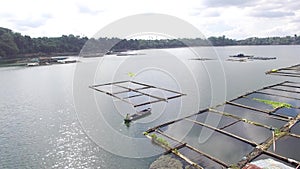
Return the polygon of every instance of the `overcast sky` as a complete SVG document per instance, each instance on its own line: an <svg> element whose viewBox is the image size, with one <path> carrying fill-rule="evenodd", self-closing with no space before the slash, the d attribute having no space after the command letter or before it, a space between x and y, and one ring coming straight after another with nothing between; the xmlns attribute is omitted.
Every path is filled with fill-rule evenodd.
<svg viewBox="0 0 300 169"><path fill-rule="evenodd" d="M187 21L196 27L206 36L220 36L225 35L230 38L241 39L250 37L284 36L289 35L300 34L300 0L193 0L182 0L180 1L170 0L93 0L13 0L1 1L0 12L0 27L5 27L32 37L47 36L58 36L72 34L91 37L99 30L106 25L126 16L145 13L159 13L171 15Z"/></svg>

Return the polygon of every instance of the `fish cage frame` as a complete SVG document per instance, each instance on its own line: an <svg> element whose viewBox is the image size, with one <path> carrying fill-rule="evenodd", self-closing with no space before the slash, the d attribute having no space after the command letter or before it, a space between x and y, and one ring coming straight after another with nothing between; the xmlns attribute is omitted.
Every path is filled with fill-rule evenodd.
<svg viewBox="0 0 300 169"><path fill-rule="evenodd" d="M295 84L299 85L300 83L288 81L285 81L280 83L264 87L260 89L247 93L229 101L227 101L214 107L204 109L194 114L188 116L164 123L155 127L148 129L145 134L149 139L154 140L151 136L152 133L157 133L161 135L174 141L178 142L178 145L174 147L167 147L163 145L158 145L166 149L166 154L171 153L185 161L192 166L199 168L205 168L188 158L182 154L178 153L181 148L186 147L192 151L197 152L199 156L203 156L217 163L223 167L228 168L233 164L227 164L227 163L200 150L192 146L187 142L183 142L178 139L171 136L164 132L161 128L178 122L184 120L191 122L194 126L196 124L201 126L212 130L221 134L226 135L233 138L252 146L253 150L249 154L245 154L246 159L241 159L236 165L242 167L252 161L257 157L262 154L267 154L277 159L279 159L294 166L300 166L300 161L294 160L277 154L273 152L268 151L268 149L272 144L274 142L283 136L271 136L267 138L264 142L260 144L248 139L242 137L224 130L224 128L228 127L232 125L236 124L236 122L231 123L221 128L214 127L208 124L200 122L196 120L189 119L190 117L198 115L205 112L212 113L216 113L233 118L238 120L237 122L244 122L253 125L269 129L275 132L273 127L268 125L245 119L236 115L230 114L230 112L226 112L220 111L216 109L217 107L227 105L225 104L233 105L246 110L254 110L266 115L266 117L281 120L285 122L285 123L282 127L278 129L280 133L291 136L295 137L300 138L300 136L296 134L290 133L290 129L300 120L300 113L294 118L282 115L276 114L273 113L279 109L275 108L270 111L261 110L261 109L244 105L235 103L233 101L238 99L243 98L250 94L257 93L279 97L293 99L299 101L300 98L295 98L278 94L264 93L263 90L278 86L287 86L295 88L299 88L298 86L288 85L286 84ZM283 90L281 91L288 92L292 92L294 91ZM296 109L300 109L299 107L292 107Z"/></svg>
<svg viewBox="0 0 300 169"><path fill-rule="evenodd" d="M101 84L98 84L89 86L89 88L93 89L99 92L103 93L127 103L133 106L134 108L151 104L159 102L167 102L172 99L178 98L187 95L185 94L177 91L164 88L151 85L143 83L130 80L125 80L127 81L119 81ZM151 94L140 91L146 89L155 89L167 92L173 93L175 95L165 98L161 97ZM139 103L134 103L128 100L129 99L135 97L150 97L156 100L150 101ZM111 92L99 89L96 87L102 87L105 86L118 87L123 89L125 89L124 90L116 92L111 91ZM122 97L117 96L117 94L125 93L129 93L131 92L135 92L140 94L130 96ZM136 88L126 87L121 85L121 84L125 84L124 83L139 85L144 87Z"/></svg>
<svg viewBox="0 0 300 169"><path fill-rule="evenodd" d="M286 67L276 69L272 69L272 70L266 72L266 74L275 75L281 76L294 77L298 77L299 79L300 75L300 64L295 64L297 65L294 65ZM291 72L288 72L289 71Z"/></svg>

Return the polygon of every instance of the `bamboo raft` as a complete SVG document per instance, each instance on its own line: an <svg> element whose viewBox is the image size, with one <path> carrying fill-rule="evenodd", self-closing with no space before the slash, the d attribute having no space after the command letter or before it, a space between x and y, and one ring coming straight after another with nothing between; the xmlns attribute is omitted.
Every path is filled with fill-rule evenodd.
<svg viewBox="0 0 300 169"><path fill-rule="evenodd" d="M102 84L88 86L91 88L99 92L101 92L118 99L127 103L133 106L134 107L138 107L147 105L159 102L168 102L168 100L174 99L185 95L187 95L173 90L172 90L154 86L152 85L147 84L133 81L117 81L119 82L114 82ZM145 92L144 90L148 90L150 89L154 89L158 91L167 92L171 93L174 95L165 98ZM134 103L130 101L130 98L134 98L135 97L149 97L154 99L153 101L149 101L140 103ZM111 91L105 90L100 88L107 86L111 88L119 88L117 89L121 91L115 91L115 93L112 89ZM120 94L130 94L128 93L132 92L136 94L124 97L118 96ZM130 87L131 85L134 86L140 86L138 87ZM127 82L127 86L125 85Z"/></svg>
<svg viewBox="0 0 300 169"><path fill-rule="evenodd" d="M300 157L288 157L275 150L276 142L287 139L295 139L300 141L300 135L290 132L294 125L300 121L300 110L299 105L300 93L296 91L300 90L300 83L287 81L273 85L264 87L260 89L248 93L219 105L202 110L195 114L159 125L146 131L145 135L157 144L165 149L167 154L171 153L176 157L184 161L195 168L204 168L208 167L217 168L242 168L251 162L263 156L274 159L295 168L300 166ZM251 151L247 152L241 156L240 160L233 163L223 160L217 157L211 152L207 152L193 143L188 140L186 141L175 134L169 133L167 129L175 126L180 127L180 123L189 124L194 127L201 127L214 132L223 137L229 138L249 147L253 147ZM241 126L248 126L256 131L264 131L269 134L261 139L241 133L237 133L229 129ZM227 120L221 119L220 124L216 126L198 117L205 117L204 114L217 115ZM273 100L269 101L272 105L260 102L267 98L272 98ZM292 147L292 145L284 145L291 146L291 150L300 151L299 147ZM292 110L297 113L291 114L286 112ZM156 140L164 140L162 143ZM267 123L266 120L273 121ZM226 107L233 108L228 110ZM282 103L283 100L288 103ZM243 116L242 112L246 112ZM249 116L247 116L253 114L255 115ZM235 153L234 151L229 153Z"/></svg>
<svg viewBox="0 0 300 169"><path fill-rule="evenodd" d="M269 71L266 72L266 74L276 75L280 76L295 77L300 77L300 64L296 64L298 65L295 65L287 67L277 69L273 69Z"/></svg>

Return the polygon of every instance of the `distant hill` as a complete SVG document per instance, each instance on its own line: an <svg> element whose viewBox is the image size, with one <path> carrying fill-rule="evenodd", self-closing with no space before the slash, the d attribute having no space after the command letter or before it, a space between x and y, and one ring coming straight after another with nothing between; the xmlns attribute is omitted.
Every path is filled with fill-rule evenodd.
<svg viewBox="0 0 300 169"><path fill-rule="evenodd" d="M32 38L26 35L24 36L9 29L0 27L0 58L32 57L37 56L50 56L64 54L78 54L84 46L84 52L107 52L107 48L113 46L112 51L118 51L133 50L155 48L170 48L192 46L210 46L208 45L218 46L251 45L300 45L300 38L296 35L292 36L259 38L255 37L242 40L238 40L230 39L224 36L218 37L209 37L208 40L199 38L191 39L168 39L154 40L130 39L130 40L114 38L102 38L96 39L71 35L64 35L60 37L46 37ZM84 44L88 41L88 45Z"/></svg>

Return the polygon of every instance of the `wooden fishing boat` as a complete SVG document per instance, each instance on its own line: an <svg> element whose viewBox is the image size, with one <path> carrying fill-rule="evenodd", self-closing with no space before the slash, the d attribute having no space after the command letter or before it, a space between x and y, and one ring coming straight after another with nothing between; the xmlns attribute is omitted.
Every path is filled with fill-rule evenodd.
<svg viewBox="0 0 300 169"><path fill-rule="evenodd" d="M129 123L130 122L144 117L151 114L151 108L146 108L148 109L145 109L141 111L135 113L131 115L127 114L124 120L125 123Z"/></svg>

